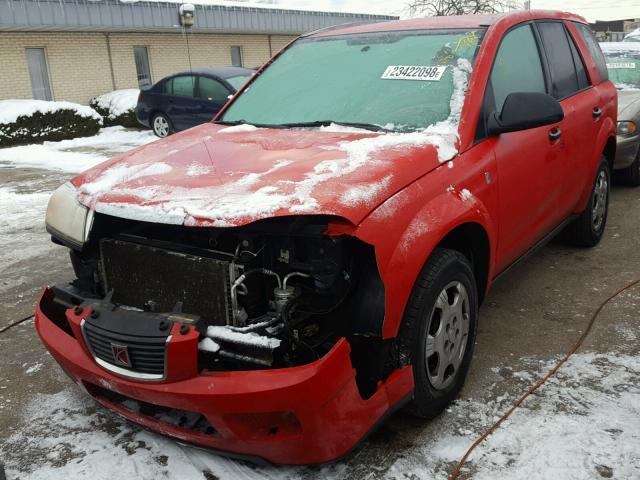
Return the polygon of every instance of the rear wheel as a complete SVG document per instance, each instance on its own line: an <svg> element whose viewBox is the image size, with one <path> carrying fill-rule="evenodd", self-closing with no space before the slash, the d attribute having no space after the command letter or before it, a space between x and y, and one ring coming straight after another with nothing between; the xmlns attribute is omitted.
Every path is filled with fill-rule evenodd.
<svg viewBox="0 0 640 480"><path fill-rule="evenodd" d="M162 138L166 137L172 133L173 129L170 121L166 115L162 113L158 113L153 116L152 122L152 126L154 134L159 137Z"/></svg>
<svg viewBox="0 0 640 480"><path fill-rule="evenodd" d="M565 237L572 243L579 246L588 247L592 247L598 244L602 237L605 229L608 212L608 207L611 181L609 167L606 160L603 156L597 171L589 200L588 206L572 224L567 227Z"/></svg>
<svg viewBox="0 0 640 480"><path fill-rule="evenodd" d="M640 186L640 150L635 158L633 163L628 167L620 171L620 179L625 185L634 186Z"/></svg>
<svg viewBox="0 0 640 480"><path fill-rule="evenodd" d="M467 374L474 347L478 312L476 284L472 268L467 258L457 251L446 249L436 249L424 267L415 285L407 307L400 338L403 354L408 357L413 368L414 382L414 395L412 403L407 407L410 412L422 418L432 418L439 414L459 393Z"/></svg>

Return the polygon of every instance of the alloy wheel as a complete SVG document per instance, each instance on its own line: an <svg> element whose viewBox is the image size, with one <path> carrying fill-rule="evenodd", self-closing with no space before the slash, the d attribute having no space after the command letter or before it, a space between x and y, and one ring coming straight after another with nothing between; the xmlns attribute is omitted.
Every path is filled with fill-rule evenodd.
<svg viewBox="0 0 640 480"><path fill-rule="evenodd" d="M429 320L429 325L426 338L425 357L427 375L433 388L440 390L447 388L453 381L461 365L465 352L469 333L470 315L470 305L468 292L463 284L457 280L446 285L437 298Z"/></svg>
<svg viewBox="0 0 640 480"><path fill-rule="evenodd" d="M592 223L593 229L597 232L599 232L603 225L608 201L609 184L606 172L601 169L596 180L592 202Z"/></svg>
<svg viewBox="0 0 640 480"><path fill-rule="evenodd" d="M164 138L169 135L169 124L167 120L164 116L159 115L154 118L153 126L154 132L157 136Z"/></svg>

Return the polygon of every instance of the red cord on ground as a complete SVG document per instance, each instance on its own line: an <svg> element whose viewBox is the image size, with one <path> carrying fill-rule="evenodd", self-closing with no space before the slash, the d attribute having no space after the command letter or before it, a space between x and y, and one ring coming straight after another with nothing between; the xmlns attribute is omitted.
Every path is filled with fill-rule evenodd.
<svg viewBox="0 0 640 480"><path fill-rule="evenodd" d="M580 347L590 332L594 324L597 317L603 308L613 299L621 293L640 283L640 278L619 289L602 302L592 316L585 330L573 346L548 373L527 390L528 391L515 401L509 410L502 415L498 420L479 437L473 443L466 452L455 468L450 477L450 480L456 480L458 477L462 468L475 448L478 446L502 424L524 401L528 397L539 388L552 376L558 371L561 367Z"/></svg>

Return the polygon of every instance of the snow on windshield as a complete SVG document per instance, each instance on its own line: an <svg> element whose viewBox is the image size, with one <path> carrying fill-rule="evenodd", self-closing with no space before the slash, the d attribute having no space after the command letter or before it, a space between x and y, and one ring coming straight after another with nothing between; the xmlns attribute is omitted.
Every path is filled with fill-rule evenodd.
<svg viewBox="0 0 640 480"><path fill-rule="evenodd" d="M448 104L448 117L418 130L403 132L366 132L366 136L342 141L324 148L337 151L336 158L319 162L299 180L281 178L266 186L260 179L266 175L292 162L285 157L263 173L252 173L221 185L196 188L179 187L160 183L156 186L125 185L129 181L142 176L163 174L170 169L156 167L154 162L132 166L117 163L80 188L80 201L101 213L136 220L160 223L225 227L236 225L239 219L252 219L263 218L280 210L286 210L294 214L316 213L322 206L314 194L318 186L332 182L340 182L342 178L375 163L379 167L392 169L393 164L378 153L390 149L412 149L429 146L435 147L439 162L446 162L457 155L458 126L472 69L471 61L460 56L451 67L452 91ZM394 178L390 172L382 182L353 184L337 199L344 206L375 206L372 202L381 195ZM219 129L215 136L264 134L265 129L244 124ZM135 203L102 199L105 194L138 199ZM337 128L322 127L317 129L329 132Z"/></svg>

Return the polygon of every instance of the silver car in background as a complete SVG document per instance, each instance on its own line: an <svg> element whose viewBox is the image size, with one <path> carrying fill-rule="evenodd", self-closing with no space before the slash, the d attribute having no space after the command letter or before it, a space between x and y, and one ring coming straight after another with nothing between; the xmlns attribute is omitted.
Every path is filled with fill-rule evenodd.
<svg viewBox="0 0 640 480"><path fill-rule="evenodd" d="M606 59L610 80L614 83L618 91L618 107L617 148L614 169L618 170L622 181L629 185L636 186L640 185L640 46L640 42L605 42L600 44Z"/></svg>

